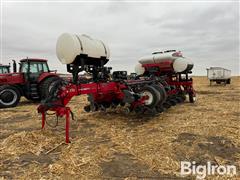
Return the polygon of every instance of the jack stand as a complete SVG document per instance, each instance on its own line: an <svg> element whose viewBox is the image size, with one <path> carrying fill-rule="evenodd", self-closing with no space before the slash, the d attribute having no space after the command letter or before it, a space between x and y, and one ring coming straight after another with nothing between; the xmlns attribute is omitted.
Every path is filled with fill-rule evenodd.
<svg viewBox="0 0 240 180"><path fill-rule="evenodd" d="M44 110L42 113L41 111L42 117L42 128L43 130L45 126L46 114Z"/></svg>
<svg viewBox="0 0 240 180"><path fill-rule="evenodd" d="M66 118L65 131L65 139L66 143L70 143L69 137L70 121L70 115L71 111L69 107L58 107L49 109L50 111L54 111L56 112L56 116L63 117L65 114ZM42 115L42 129L44 129L46 121L46 111L43 109L41 110L40 111Z"/></svg>
<svg viewBox="0 0 240 180"><path fill-rule="evenodd" d="M67 143L71 142L69 140L69 135L70 121L70 111L71 111L69 107L66 107L65 111L66 113L66 122L65 133L66 143Z"/></svg>

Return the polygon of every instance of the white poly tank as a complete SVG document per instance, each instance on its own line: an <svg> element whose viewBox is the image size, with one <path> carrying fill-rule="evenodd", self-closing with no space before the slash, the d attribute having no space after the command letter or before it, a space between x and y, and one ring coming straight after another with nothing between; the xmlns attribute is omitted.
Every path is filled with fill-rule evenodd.
<svg viewBox="0 0 240 180"><path fill-rule="evenodd" d="M102 42L101 40L93 39L90 37L86 35L78 35L66 33L64 33L58 38L56 48L56 53L58 58L62 64L70 64L74 62L77 55L86 55L90 58L87 60L91 61L91 59L99 59L99 60L103 57L107 59L109 59L110 53L110 51L107 45Z"/></svg>
<svg viewBox="0 0 240 180"><path fill-rule="evenodd" d="M182 56L182 54L180 51L176 51L172 52L166 52L154 53L151 55L143 57L139 59L139 63L144 66L146 64L154 64L168 62L170 61L171 62L169 66L175 72L180 73L184 72L189 71L193 68L193 62L190 60ZM141 69L137 71L140 72L145 72ZM135 69L138 68L139 65L137 65ZM140 66L143 68L145 67Z"/></svg>
<svg viewBox="0 0 240 180"><path fill-rule="evenodd" d="M145 70L145 68L141 65L143 64L138 63L135 67L135 73L138 75L140 75L144 74Z"/></svg>
<svg viewBox="0 0 240 180"><path fill-rule="evenodd" d="M166 60L172 60L172 61L180 57L182 57L182 55L180 51L176 52L175 50L174 52L154 53L151 55L142 57L139 61L141 64L145 64L158 63L162 62Z"/></svg>
<svg viewBox="0 0 240 180"><path fill-rule="evenodd" d="M173 63L173 68L175 72L180 73L186 71L190 71L193 67L193 63L190 59L184 58L178 58L174 60Z"/></svg>

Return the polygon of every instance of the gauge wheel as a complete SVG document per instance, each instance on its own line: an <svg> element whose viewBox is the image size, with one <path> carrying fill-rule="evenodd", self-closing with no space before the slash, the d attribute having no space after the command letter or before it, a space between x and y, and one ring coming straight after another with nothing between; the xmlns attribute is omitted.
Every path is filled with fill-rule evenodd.
<svg viewBox="0 0 240 180"><path fill-rule="evenodd" d="M152 86L144 86L141 91L142 96L146 96L148 98L145 101L145 106L149 107L150 108L154 108L160 101L160 92L159 92Z"/></svg>

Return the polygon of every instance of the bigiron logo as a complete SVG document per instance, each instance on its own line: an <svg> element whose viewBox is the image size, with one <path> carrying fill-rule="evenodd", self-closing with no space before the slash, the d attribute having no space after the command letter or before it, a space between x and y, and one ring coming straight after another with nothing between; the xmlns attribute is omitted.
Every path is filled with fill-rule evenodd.
<svg viewBox="0 0 240 180"><path fill-rule="evenodd" d="M236 175L237 173L237 169L235 165L214 165L210 163L212 162L207 162L207 164L205 165L196 165L196 163L195 161L191 162L185 161L181 161L181 172L180 172L182 176L195 175L197 179L203 179L208 176L213 175L222 176L224 175L232 177Z"/></svg>

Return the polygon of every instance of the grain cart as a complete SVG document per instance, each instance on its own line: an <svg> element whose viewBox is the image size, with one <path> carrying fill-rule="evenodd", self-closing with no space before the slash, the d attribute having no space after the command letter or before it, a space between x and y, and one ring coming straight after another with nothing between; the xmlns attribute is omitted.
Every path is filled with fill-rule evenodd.
<svg viewBox="0 0 240 180"><path fill-rule="evenodd" d="M17 72L17 68L15 60L13 62L13 72L5 74L0 74L0 108L4 108L13 107L17 106L19 102L21 96L25 96L28 99L34 101L38 101L45 98L47 96L50 87L53 82L61 78L55 72L51 72L48 67L47 60L41 59L27 59L29 58L20 60L19 72Z"/></svg>
<svg viewBox="0 0 240 180"><path fill-rule="evenodd" d="M209 67L211 68L207 69L207 76L210 81L210 87L215 81L218 85L219 84L223 83L224 85L229 84L230 84L231 80L231 71L227 69L220 67Z"/></svg>
<svg viewBox="0 0 240 180"><path fill-rule="evenodd" d="M162 112L162 105L167 100L169 95L177 93L176 89L171 89L166 92L165 88L168 86L167 81L164 81L166 73L163 73L156 78L149 77L145 76L141 78L136 78L135 75L129 78L126 71L115 71L111 73L111 67L106 67L105 65L109 60L110 52L108 46L100 40L93 39L85 35L74 35L65 33L58 38L56 50L58 58L62 64L66 64L68 73L72 73L73 80L69 82L62 80L55 81L52 85L52 87L46 99L42 101L38 108L38 113L42 113L42 128L45 128L46 116L47 112L51 111L55 113L57 117L66 117L66 126L65 131L67 144L69 141L69 137L70 117L72 114L70 109L67 105L72 97L84 94L88 95L89 104L84 107L84 110L88 112L101 110L104 111L108 108L115 108L120 105L124 107L127 113L131 112L142 113L140 114L149 113L154 114L157 112ZM84 71L92 77L86 81L80 81L78 73ZM179 98L180 102L184 99L183 95Z"/></svg>
<svg viewBox="0 0 240 180"><path fill-rule="evenodd" d="M10 73L10 66L8 65L4 65L0 64L0 74L3 74Z"/></svg>

